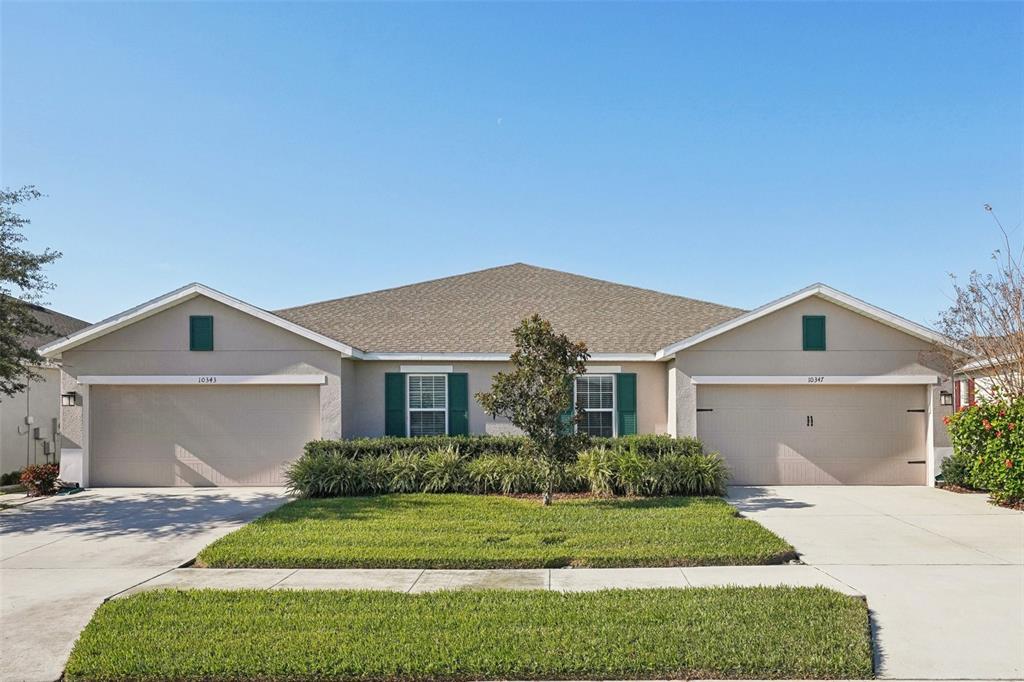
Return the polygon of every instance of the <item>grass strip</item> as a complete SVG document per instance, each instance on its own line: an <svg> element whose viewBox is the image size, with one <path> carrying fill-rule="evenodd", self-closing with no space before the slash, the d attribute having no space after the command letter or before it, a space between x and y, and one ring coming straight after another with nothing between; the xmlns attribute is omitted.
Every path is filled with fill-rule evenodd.
<svg viewBox="0 0 1024 682"><path fill-rule="evenodd" d="M198 555L199 567L336 568L503 568L741 565L780 563L796 556L789 544L754 521L739 517L738 512L721 498L676 497L620 499L565 499L545 508L535 501L497 496L465 495L399 494L373 497L297 500L212 543Z"/></svg>
<svg viewBox="0 0 1024 682"><path fill-rule="evenodd" d="M823 588L720 587L566 593L543 591L447 591L412 595L379 591L264 591L170 590L142 593L103 604L78 640L66 669L66 679L98 682L176 680L194 681L309 680L438 681L446 680L720 678L869 678L873 671L865 601Z"/></svg>

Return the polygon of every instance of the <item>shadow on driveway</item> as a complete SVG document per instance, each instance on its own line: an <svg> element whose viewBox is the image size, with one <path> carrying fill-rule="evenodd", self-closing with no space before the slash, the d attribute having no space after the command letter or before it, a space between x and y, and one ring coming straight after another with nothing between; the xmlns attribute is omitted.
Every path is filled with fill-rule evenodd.
<svg viewBox="0 0 1024 682"><path fill-rule="evenodd" d="M753 486L745 486L741 487L730 487L727 498L730 503L742 512L753 512L780 509L800 509L814 507L811 503L779 496L777 492L768 488Z"/></svg>
<svg viewBox="0 0 1024 682"><path fill-rule="evenodd" d="M195 491L119 491L115 489L99 489L68 497L42 501L0 512L0 535L7 537L40 533L59 533L86 539L100 539L133 535L156 539L198 535L208 530L212 522L247 521L280 505L286 496L283 490L263 489L243 492Z"/></svg>

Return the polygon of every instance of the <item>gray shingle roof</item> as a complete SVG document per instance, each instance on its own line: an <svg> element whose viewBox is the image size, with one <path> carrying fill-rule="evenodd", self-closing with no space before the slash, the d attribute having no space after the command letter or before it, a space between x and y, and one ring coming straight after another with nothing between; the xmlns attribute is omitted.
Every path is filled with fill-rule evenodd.
<svg viewBox="0 0 1024 682"><path fill-rule="evenodd" d="M53 333L24 337L22 341L25 347L37 348L59 338L65 337L83 328L87 327L90 323L58 312L37 304L24 302L31 310L33 316L42 323L51 327Z"/></svg>
<svg viewBox="0 0 1024 682"><path fill-rule="evenodd" d="M650 353L746 312L735 308L519 263L394 288L275 311L277 315L336 340L370 352L466 352L491 353L512 351L511 330L524 318L536 312L551 321L556 331L586 342L593 353Z"/></svg>

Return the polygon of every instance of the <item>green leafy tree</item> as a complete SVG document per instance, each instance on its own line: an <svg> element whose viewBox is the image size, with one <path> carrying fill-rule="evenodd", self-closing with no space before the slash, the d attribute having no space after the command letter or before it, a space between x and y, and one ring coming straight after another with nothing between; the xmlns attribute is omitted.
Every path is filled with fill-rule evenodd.
<svg viewBox="0 0 1024 682"><path fill-rule="evenodd" d="M40 377L31 367L44 361L34 348L26 346L24 339L51 333L51 327L36 318L29 304L39 302L44 292L54 288L43 271L44 266L60 258L62 253L48 249L37 254L23 247L26 237L22 233L31 221L18 213L19 205L43 196L34 186L25 186L18 189L0 189L0 392L9 397L24 389L29 381Z"/></svg>
<svg viewBox="0 0 1024 682"><path fill-rule="evenodd" d="M571 418L567 418L573 401L573 377L585 373L589 353L585 344L571 341L567 336L555 333L550 323L536 314L522 321L513 332L516 350L511 357L512 371L497 373L493 379L491 391L474 396L488 414L507 418L530 439L545 468L544 505L550 504L556 480L562 463L570 459L582 446L586 436L578 433L575 424L582 417L583 409L576 409Z"/></svg>

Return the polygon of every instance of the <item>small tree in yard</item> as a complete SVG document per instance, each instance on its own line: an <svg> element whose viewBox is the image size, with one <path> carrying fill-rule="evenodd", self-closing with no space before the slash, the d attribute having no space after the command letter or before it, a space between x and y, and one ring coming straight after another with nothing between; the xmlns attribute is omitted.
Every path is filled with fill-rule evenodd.
<svg viewBox="0 0 1024 682"><path fill-rule="evenodd" d="M0 188L0 394L12 396L25 388L29 380L37 379L39 375L30 368L43 362L41 356L32 348L24 346L24 339L50 333L52 328L36 319L28 302L38 302L44 292L54 287L43 272L42 267L60 258L62 253L48 249L35 253L22 247L27 238L21 233L31 222L17 212L18 205L41 197L40 192L30 185L14 190Z"/></svg>
<svg viewBox="0 0 1024 682"><path fill-rule="evenodd" d="M958 283L954 277L954 304L940 316L940 327L944 334L975 357L978 375L990 377L1000 396L1010 400L1024 398L1024 273L1022 269L1024 250L1013 245L1010 236L993 213L989 205L984 208L992 215L1003 236L1002 248L994 252L992 258L996 265L994 272L986 275L973 270L965 283Z"/></svg>
<svg viewBox="0 0 1024 682"><path fill-rule="evenodd" d="M576 453L586 438L573 427L582 418L582 410L576 409L568 423L563 416L573 407L573 378L584 373L589 354L586 344L574 342L564 335L555 333L550 323L536 314L522 322L513 332L516 350L511 357L512 371L496 373L490 392L476 394L476 399L488 414L507 418L531 440L545 467L545 488L543 499L545 505L550 504L560 465Z"/></svg>

